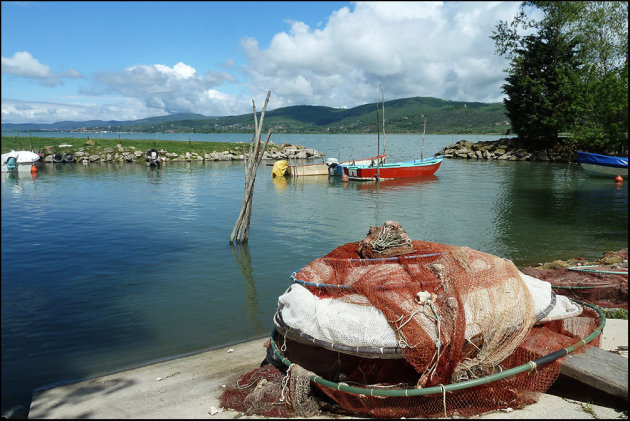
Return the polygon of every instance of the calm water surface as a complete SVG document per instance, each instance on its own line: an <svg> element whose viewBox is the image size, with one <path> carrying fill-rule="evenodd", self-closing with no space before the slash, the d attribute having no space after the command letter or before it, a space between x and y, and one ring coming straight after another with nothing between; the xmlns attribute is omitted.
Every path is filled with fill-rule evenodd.
<svg viewBox="0 0 630 421"><path fill-rule="evenodd" d="M179 355L215 348L269 334L278 298L289 286L291 273L342 244L362 239L371 225L380 225L386 220L398 220L411 238L465 246L511 259L520 267L558 258L599 258L604 250L617 250L628 245L628 188L611 180L589 177L576 165L549 163L445 160L435 176L419 180L342 183L339 178L315 177L271 179L271 166L262 164L256 180L249 245L231 248L228 240L240 208L244 182L242 163L170 163L158 170L135 164L46 164L34 179L30 173L2 176L1 192L2 378L2 408L29 404L33 388L104 374ZM274 143L303 144L340 159L367 157L376 154L376 136L273 135ZM391 161L414 158L420 154L419 135L386 135L386 149ZM493 136L426 136L424 156L431 156L441 148L463 138L476 142ZM248 141L251 135L157 135L172 140Z"/></svg>

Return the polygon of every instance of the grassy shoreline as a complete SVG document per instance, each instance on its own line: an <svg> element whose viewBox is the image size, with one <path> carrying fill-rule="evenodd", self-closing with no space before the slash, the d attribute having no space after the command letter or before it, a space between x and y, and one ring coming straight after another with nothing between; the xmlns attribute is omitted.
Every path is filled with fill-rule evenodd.
<svg viewBox="0 0 630 421"><path fill-rule="evenodd" d="M6 153L12 150L31 150L35 152L39 150L44 151L48 148L52 147L55 153L77 152L81 151L91 154L101 154L106 147L116 149L118 144L127 149L135 149L145 152L150 149L165 150L172 153L182 154L188 152L202 155L206 153L232 151L236 154L242 154L242 146L246 143L163 140L137 139L91 139L68 137L55 138L47 137L18 138L13 136L1 136L1 153ZM267 148L270 152L279 147L270 142ZM72 145L62 147L61 145Z"/></svg>

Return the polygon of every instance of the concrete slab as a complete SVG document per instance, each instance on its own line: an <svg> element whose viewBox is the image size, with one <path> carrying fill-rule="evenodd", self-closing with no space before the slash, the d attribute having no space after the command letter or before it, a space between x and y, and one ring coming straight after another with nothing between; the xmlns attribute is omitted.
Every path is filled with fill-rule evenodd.
<svg viewBox="0 0 630 421"><path fill-rule="evenodd" d="M606 322L603 333L600 340L600 348L604 350L612 351L628 358L628 320L614 319L607 319Z"/></svg>
<svg viewBox="0 0 630 421"><path fill-rule="evenodd" d="M224 348L134 369L45 390L38 390L34 392L28 418L106 418L110 419L147 418L209 418L212 407L220 408L219 397L225 384L236 380L246 372L259 366L265 355L265 338Z"/></svg>
<svg viewBox="0 0 630 421"><path fill-rule="evenodd" d="M224 387L237 379L246 372L259 366L265 355L264 343L266 338L257 340L100 377L72 384L34 392L28 418L107 418L111 419L146 418L152 419L169 418L226 418L243 417L240 413L221 409L219 399ZM627 403L561 376L557 383L566 383L559 386L555 385L534 404L522 409L509 411L499 411L475 417L481 419L511 418L515 419L598 418L628 418ZM628 320L608 320L602 336L601 349L617 351L620 346L627 349L619 354L627 356L628 334ZM248 418L263 418L253 416Z"/></svg>

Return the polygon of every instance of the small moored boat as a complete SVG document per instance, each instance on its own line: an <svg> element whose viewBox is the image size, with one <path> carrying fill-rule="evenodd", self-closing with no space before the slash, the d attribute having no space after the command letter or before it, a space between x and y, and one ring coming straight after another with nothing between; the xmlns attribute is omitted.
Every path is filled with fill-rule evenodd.
<svg viewBox="0 0 630 421"><path fill-rule="evenodd" d="M628 173L628 157L623 157L613 156L577 151L577 160L586 173L597 176L610 176L614 177L618 175L627 177Z"/></svg>
<svg viewBox="0 0 630 421"><path fill-rule="evenodd" d="M351 160L340 162L335 159L328 159L326 163L299 165L289 165L286 171L286 175L297 177L298 176L332 175L336 175L343 176L343 167L349 165L368 165L372 164L375 165L380 159L381 165L387 155L383 154L376 156L359 160Z"/></svg>
<svg viewBox="0 0 630 421"><path fill-rule="evenodd" d="M30 171L34 165L39 164L42 160L40 155L34 152L28 151L16 151L12 151L1 155L1 160L2 172L6 172L15 170L22 171Z"/></svg>
<svg viewBox="0 0 630 421"><path fill-rule="evenodd" d="M419 160L390 163L386 163L379 166L375 165L351 165L344 168L345 173L349 179L358 180L378 180L395 179L428 176L435 174L443 160L443 156L436 156L436 157Z"/></svg>
<svg viewBox="0 0 630 421"><path fill-rule="evenodd" d="M375 181L430 176L434 175L437 170L440 166L444 157L440 155L425 159L423 155L424 145L424 132L423 130L422 145L420 159L400 162L387 163L383 164L379 163L367 165L351 165L343 168L344 173L349 179L366 181L371 180ZM424 122L426 131L426 116ZM377 121L378 119L378 107L377 109ZM377 150L381 150L379 145ZM383 128L383 135L385 133Z"/></svg>

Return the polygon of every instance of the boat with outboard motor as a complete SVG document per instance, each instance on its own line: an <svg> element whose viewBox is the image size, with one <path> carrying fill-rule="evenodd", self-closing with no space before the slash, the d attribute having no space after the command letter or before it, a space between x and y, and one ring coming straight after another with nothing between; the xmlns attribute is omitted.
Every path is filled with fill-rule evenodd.
<svg viewBox="0 0 630 421"><path fill-rule="evenodd" d="M1 167L2 172L17 171L31 171L32 167L42 162L42 156L37 153L25 150L19 151L12 150L12 151L1 155Z"/></svg>
<svg viewBox="0 0 630 421"><path fill-rule="evenodd" d="M343 176L343 167L350 165L376 165L380 162L381 164L385 161L386 153L373 157L357 160L349 160L340 162L335 158L328 158L325 163L298 165L288 165L286 171L286 175L297 177L302 176L327 175Z"/></svg>

